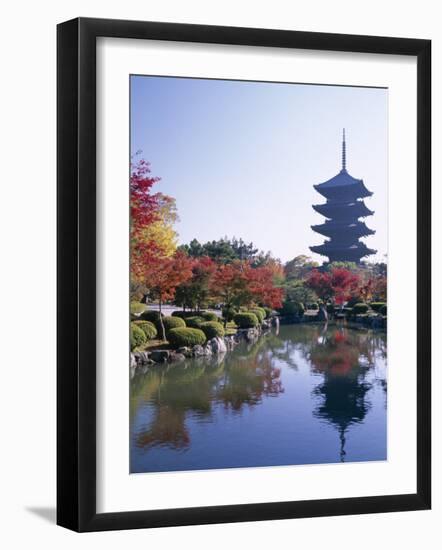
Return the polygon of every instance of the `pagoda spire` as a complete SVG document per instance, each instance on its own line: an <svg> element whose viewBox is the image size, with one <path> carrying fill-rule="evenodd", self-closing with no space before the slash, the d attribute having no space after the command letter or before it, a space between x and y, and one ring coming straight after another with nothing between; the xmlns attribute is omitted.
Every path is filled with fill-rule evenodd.
<svg viewBox="0 0 442 550"><path fill-rule="evenodd" d="M346 149L345 132L345 128L343 128L342 148L342 170L345 171L346 171Z"/></svg>
<svg viewBox="0 0 442 550"><path fill-rule="evenodd" d="M360 264L361 258L375 254L375 250L369 249L360 239L375 233L360 220L375 213L369 209L361 199L373 195L365 186L362 180L354 178L346 170L346 143L345 128L342 128L342 169L337 175L322 183L313 186L326 199L326 203L313 205L313 209L327 219L321 224L312 226L313 230L327 238L323 244L310 247L313 252L328 257L329 262L338 261L354 261Z"/></svg>

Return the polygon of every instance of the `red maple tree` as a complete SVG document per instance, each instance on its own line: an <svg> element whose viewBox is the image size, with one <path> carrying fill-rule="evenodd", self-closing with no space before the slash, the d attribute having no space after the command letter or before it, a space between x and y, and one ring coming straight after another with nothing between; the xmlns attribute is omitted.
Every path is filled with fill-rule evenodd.
<svg viewBox="0 0 442 550"><path fill-rule="evenodd" d="M316 269L312 271L306 281L306 285L313 290L323 302L331 302L339 305L349 300L352 294L358 289L360 282L360 276L345 268L334 268L329 272L322 272Z"/></svg>

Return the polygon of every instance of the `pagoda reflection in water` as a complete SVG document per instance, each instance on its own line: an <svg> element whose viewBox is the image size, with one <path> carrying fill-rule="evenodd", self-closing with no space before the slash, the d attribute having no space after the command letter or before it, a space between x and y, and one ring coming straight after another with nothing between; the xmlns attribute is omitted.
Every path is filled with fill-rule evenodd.
<svg viewBox="0 0 442 550"><path fill-rule="evenodd" d="M369 248L359 239L376 233L365 225L367 224L359 219L372 215L374 212L367 208L362 199L373 195L365 186L362 179L356 179L347 172L346 165L346 151L345 130L344 128L342 147L342 169L338 174L329 180L314 186L321 195L327 199L326 203L312 206L316 211L327 219L323 224L311 226L313 230L328 238L322 245L309 247L313 252L328 257L330 262L337 261L351 261L359 263L362 258L376 253L377 251Z"/></svg>

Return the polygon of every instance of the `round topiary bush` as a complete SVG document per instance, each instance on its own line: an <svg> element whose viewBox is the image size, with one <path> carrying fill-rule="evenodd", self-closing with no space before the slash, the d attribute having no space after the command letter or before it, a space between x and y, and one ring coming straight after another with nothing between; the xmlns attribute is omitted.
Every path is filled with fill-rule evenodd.
<svg viewBox="0 0 442 550"><path fill-rule="evenodd" d="M131 323L130 328L130 342L131 350L132 350L146 343L147 339L146 335L142 329L134 323Z"/></svg>
<svg viewBox="0 0 442 550"><path fill-rule="evenodd" d="M259 325L259 321L257 317L254 313L247 312L243 313L237 313L233 319L236 325L240 328L253 328Z"/></svg>
<svg viewBox="0 0 442 550"><path fill-rule="evenodd" d="M195 328L182 327L180 328L174 328L169 331L168 338L170 344L173 348L177 348L185 346L190 347L197 345L203 345L206 341L206 337L203 331L199 329Z"/></svg>
<svg viewBox="0 0 442 550"><path fill-rule="evenodd" d="M227 323L228 322L232 321L236 313L238 312L237 309L231 306L223 308L222 313L223 321L224 319Z"/></svg>
<svg viewBox="0 0 442 550"><path fill-rule="evenodd" d="M131 302L130 305L130 313L133 315L139 315L143 313L147 308L146 304L139 302Z"/></svg>
<svg viewBox="0 0 442 550"><path fill-rule="evenodd" d="M149 321L139 320L133 322L133 323L141 329L142 329L146 336L147 340L149 340L154 339L157 335L158 334L157 329L153 323Z"/></svg>
<svg viewBox="0 0 442 550"><path fill-rule="evenodd" d="M166 316L162 318L163 325L165 330L166 336L171 329L176 328L181 328L186 326L186 322L181 318L176 316ZM159 319L156 323L156 327L159 333L160 332L161 332L160 320Z"/></svg>
<svg viewBox="0 0 442 550"><path fill-rule="evenodd" d="M370 306L375 312L379 312L380 313L381 308L387 304L384 302L372 302L371 301Z"/></svg>
<svg viewBox="0 0 442 550"><path fill-rule="evenodd" d="M224 337L225 332L222 324L216 321L207 321L200 324L200 328L204 333L208 340L216 337L220 337L220 338Z"/></svg>
<svg viewBox="0 0 442 550"><path fill-rule="evenodd" d="M215 322L218 321L219 318L218 317L215 313L211 312L203 311L205 312L200 312L199 311L198 316L203 318L206 321L211 321Z"/></svg>
<svg viewBox="0 0 442 550"><path fill-rule="evenodd" d="M364 314L368 312L369 307L367 304L363 303L358 303L353 306L353 314Z"/></svg>
<svg viewBox="0 0 442 550"><path fill-rule="evenodd" d="M159 320L160 314L160 312L156 310L146 310L140 315L140 319L143 320L149 321L155 324ZM162 316L164 317L163 313Z"/></svg>
<svg viewBox="0 0 442 550"><path fill-rule="evenodd" d="M186 325L191 328L200 328L201 324L206 321L201 317L197 316L191 316L193 317L188 317L186 320Z"/></svg>
<svg viewBox="0 0 442 550"><path fill-rule="evenodd" d="M265 317L265 311L261 308L252 308L248 311L256 315L260 324L262 323Z"/></svg>

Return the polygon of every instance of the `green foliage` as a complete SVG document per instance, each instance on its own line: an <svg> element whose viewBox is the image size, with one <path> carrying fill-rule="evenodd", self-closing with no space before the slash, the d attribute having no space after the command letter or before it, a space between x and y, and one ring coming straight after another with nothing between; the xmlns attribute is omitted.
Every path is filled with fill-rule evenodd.
<svg viewBox="0 0 442 550"><path fill-rule="evenodd" d="M319 310L319 306L318 303L309 303L308 305L307 303L306 309L313 310Z"/></svg>
<svg viewBox="0 0 442 550"><path fill-rule="evenodd" d="M131 350L133 350L138 347L146 343L147 342L147 338L145 332L138 326L134 323L131 323L130 328L130 342Z"/></svg>
<svg viewBox="0 0 442 550"><path fill-rule="evenodd" d="M286 299L283 303L283 308L278 309L278 313L282 316L302 316L304 313L304 306L302 303Z"/></svg>
<svg viewBox="0 0 442 550"><path fill-rule="evenodd" d="M387 306L386 304L384 305L380 308L379 313L380 313L385 316L387 315Z"/></svg>
<svg viewBox="0 0 442 550"><path fill-rule="evenodd" d="M284 271L288 282L296 279L298 283L303 283L300 280L305 278L312 269L316 268L319 264L315 262L309 257L305 255L299 255L292 260L286 263L284 267ZM302 298L303 299L298 300L302 302L308 301Z"/></svg>
<svg viewBox="0 0 442 550"><path fill-rule="evenodd" d="M236 260L246 260L251 261L256 268L267 263L271 257L270 253L259 252L252 242L247 243L241 239L223 237L220 239L207 242L203 244L194 238L189 244L182 245L178 248L183 251L189 256L197 258L206 256L220 263L230 263Z"/></svg>
<svg viewBox="0 0 442 550"><path fill-rule="evenodd" d="M263 307L264 310L266 315L265 314L265 318L269 318L271 315L273 311L273 309L268 307Z"/></svg>
<svg viewBox="0 0 442 550"><path fill-rule="evenodd" d="M169 331L168 336L168 341L172 347L177 348L184 346L191 347L197 345L202 345L206 342L206 337L203 331L199 329L195 328L182 327L180 328L174 328Z"/></svg>
<svg viewBox="0 0 442 550"><path fill-rule="evenodd" d="M147 340L149 340L154 339L157 335L158 334L157 329L153 323L149 321L139 320L137 320L132 323L142 329L146 336Z"/></svg>
<svg viewBox="0 0 442 550"><path fill-rule="evenodd" d="M172 329L177 328L181 328L186 326L186 323L182 318L174 316L165 316L162 320L164 328L166 334L166 338L167 338L168 332ZM161 328L159 319L156 324L158 332L161 333Z"/></svg>
<svg viewBox="0 0 442 550"><path fill-rule="evenodd" d="M331 271L333 269L346 269L353 272L358 271L358 267L356 263L355 262L347 261L335 261L327 264L327 271Z"/></svg>
<svg viewBox="0 0 442 550"><path fill-rule="evenodd" d="M353 314L365 314L368 312L369 308L369 307L367 304L363 303L356 303L353 307Z"/></svg>
<svg viewBox="0 0 442 550"><path fill-rule="evenodd" d="M256 315L260 324L262 323L265 317L265 310L264 310L261 308L252 308L248 311Z"/></svg>
<svg viewBox="0 0 442 550"><path fill-rule="evenodd" d="M188 327L195 328L200 328L201 324L206 321L201 317L197 316L192 316L194 317L188 317L186 320L186 324Z"/></svg>
<svg viewBox="0 0 442 550"><path fill-rule="evenodd" d="M130 313L133 315L138 315L144 312L147 308L148 307L144 304L140 302L131 302L130 305Z"/></svg>
<svg viewBox="0 0 442 550"><path fill-rule="evenodd" d="M221 323L214 321L207 321L200 324L200 328L204 333L208 340L213 338L218 337L222 338L225 333L224 328Z"/></svg>
<svg viewBox="0 0 442 550"><path fill-rule="evenodd" d="M223 309L222 312L223 319L227 322L229 322L233 320L235 315L238 313L238 310L235 308L231 306Z"/></svg>
<svg viewBox="0 0 442 550"><path fill-rule="evenodd" d="M370 306L375 312L379 312L380 313L381 308L387 304L384 302L372 302L371 301Z"/></svg>
<svg viewBox="0 0 442 550"><path fill-rule="evenodd" d="M258 317L253 313L247 312L245 313L239 313L235 314L233 319L236 325L240 328L252 328L258 326L259 322Z"/></svg>
<svg viewBox="0 0 442 550"><path fill-rule="evenodd" d="M155 324L159 321L160 315L159 311L155 310L146 310L141 314L140 319L143 320L149 321Z"/></svg>
<svg viewBox="0 0 442 550"><path fill-rule="evenodd" d="M211 312L204 311L202 312L198 312L198 316L202 317L204 320L209 321L218 321L218 317L215 313Z"/></svg>

